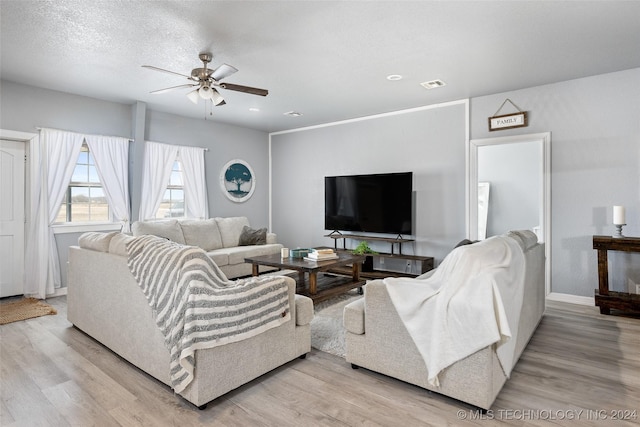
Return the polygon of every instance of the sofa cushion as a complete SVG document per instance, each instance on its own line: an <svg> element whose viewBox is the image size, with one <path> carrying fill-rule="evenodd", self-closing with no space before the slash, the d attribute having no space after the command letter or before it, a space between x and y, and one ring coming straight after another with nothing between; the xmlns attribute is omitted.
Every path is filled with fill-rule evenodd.
<svg viewBox="0 0 640 427"><path fill-rule="evenodd" d="M122 256L128 256L128 252L126 246L127 243L134 239L134 236L129 235L122 233L116 233L112 238L109 244L109 253L110 253Z"/></svg>
<svg viewBox="0 0 640 427"><path fill-rule="evenodd" d="M346 330L354 334L360 335L365 333L365 321L364 302L364 298L361 298L350 303L344 307L343 316L343 325Z"/></svg>
<svg viewBox="0 0 640 427"><path fill-rule="evenodd" d="M250 226L248 218L244 217L229 217L225 218L215 218L221 235L223 247L226 248L235 247L239 245L239 239L244 226Z"/></svg>
<svg viewBox="0 0 640 427"><path fill-rule="evenodd" d="M147 235L153 235L165 238L184 245L185 241L182 229L177 220L163 220L159 221L138 221L133 223L132 230L134 236Z"/></svg>
<svg viewBox="0 0 640 427"><path fill-rule="evenodd" d="M229 264L239 264L244 263L244 259L247 257L275 254L275 253L280 254L281 244L268 244L264 245L244 246L239 246L231 248L225 248L229 256Z"/></svg>
<svg viewBox="0 0 640 427"><path fill-rule="evenodd" d="M267 236L267 228L253 229L248 226L244 226L242 230L241 234L239 238L239 246L258 245L263 245L267 243L266 234Z"/></svg>
<svg viewBox="0 0 640 427"><path fill-rule="evenodd" d="M192 246L197 246L206 251L222 248L222 238L216 220L212 218L213 219L199 220L182 220L178 222L182 230L184 236L185 244Z"/></svg>
<svg viewBox="0 0 640 427"><path fill-rule="evenodd" d="M102 252L108 252L110 242L114 235L118 234L118 232L112 232L107 233L101 232L87 232L82 234L78 239L78 243L81 248L89 249Z"/></svg>
<svg viewBox="0 0 640 427"><path fill-rule="evenodd" d="M228 252L224 249L218 249L211 251L207 252L207 254L214 262L214 263L220 267L224 266L229 264L229 257Z"/></svg>

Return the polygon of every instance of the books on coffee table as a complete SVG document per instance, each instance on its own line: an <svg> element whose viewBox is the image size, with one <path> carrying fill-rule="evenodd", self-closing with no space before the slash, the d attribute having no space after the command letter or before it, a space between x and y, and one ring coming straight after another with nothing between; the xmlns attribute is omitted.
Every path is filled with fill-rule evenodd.
<svg viewBox="0 0 640 427"><path fill-rule="evenodd" d="M335 259L339 258L333 249L314 249L303 259L310 261L322 261Z"/></svg>

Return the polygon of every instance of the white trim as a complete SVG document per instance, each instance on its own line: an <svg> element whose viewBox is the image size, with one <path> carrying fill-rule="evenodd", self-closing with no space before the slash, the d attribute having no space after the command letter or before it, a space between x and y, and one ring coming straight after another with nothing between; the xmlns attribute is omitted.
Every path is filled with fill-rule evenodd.
<svg viewBox="0 0 640 427"><path fill-rule="evenodd" d="M53 294L47 294L44 299L56 297L63 296L67 295L67 291L68 287L64 286L65 287L56 288ZM24 297L29 297L40 298L37 294L25 294Z"/></svg>
<svg viewBox="0 0 640 427"><path fill-rule="evenodd" d="M467 154L469 161L468 168L467 185L466 217L469 227L468 239L477 240L477 203L471 203L472 199L477 201L477 184L478 180L477 159L477 149L481 146L528 142L542 142L542 186L543 190L541 212L543 220L542 224L545 247L545 289L547 295L551 294L551 178L551 165L550 161L551 151L551 132L542 132L544 133L526 134L502 137L475 139L469 141Z"/></svg>
<svg viewBox="0 0 640 427"><path fill-rule="evenodd" d="M564 302L569 303L590 306L595 306L595 302L594 297L589 297L567 294L552 292L547 295L546 299L552 301Z"/></svg>
<svg viewBox="0 0 640 427"><path fill-rule="evenodd" d="M38 136L38 134L34 133L29 133L17 131L8 130L4 129L0 129L0 138L4 139L13 140L24 141L28 141Z"/></svg>
<svg viewBox="0 0 640 427"><path fill-rule="evenodd" d="M321 128L328 127L357 122L374 119L388 117L397 115L410 113L432 109L437 108L441 108L466 103L468 111L469 98L465 99L441 103L407 109L361 117L357 118L344 120L294 129L269 133L269 136L273 135L277 135L310 130Z"/></svg>
<svg viewBox="0 0 640 427"><path fill-rule="evenodd" d="M271 132L268 136L268 230L273 233L272 218L272 139Z"/></svg>
<svg viewBox="0 0 640 427"><path fill-rule="evenodd" d="M122 223L68 223L66 224L55 224L51 226L55 235L61 234L76 233L80 233L94 231L120 231L122 228Z"/></svg>

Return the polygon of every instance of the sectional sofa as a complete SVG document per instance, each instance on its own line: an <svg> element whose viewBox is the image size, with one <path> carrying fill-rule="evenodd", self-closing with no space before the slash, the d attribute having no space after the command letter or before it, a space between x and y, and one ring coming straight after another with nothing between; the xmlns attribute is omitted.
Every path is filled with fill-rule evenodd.
<svg viewBox="0 0 640 427"><path fill-rule="evenodd" d="M259 229L251 228L249 221L246 217L218 217L204 220L184 219L176 220L140 221L133 223L132 228L133 235L136 236L148 234L166 238L177 243L200 247L205 250L227 277L229 279L252 275L252 265L244 262L245 257L276 254L280 253L282 245L278 243L276 234L267 232L265 228ZM266 272L272 269L264 267L260 272Z"/></svg>
<svg viewBox="0 0 640 427"><path fill-rule="evenodd" d="M126 245L134 237L119 233L85 233L79 240L79 246L70 246L68 270L67 318L75 326L142 370L170 386L170 353L165 344L165 338L156 324L154 314L139 285L129 269ZM313 302L309 298L295 294L295 280L284 276L288 291L290 319L280 325L243 340L195 352L195 378L179 395L201 409L214 399L298 357L304 357L310 350L310 322L313 317ZM208 224L191 227L184 237L193 244L196 235L203 241L208 241L218 228L208 219ZM225 256L217 254L221 260L233 259L242 249L229 246ZM244 268L238 263L230 264L226 261L227 270L241 274ZM162 232L177 232L176 221L164 223ZM220 234L229 238L230 229L222 227L226 230ZM172 238L179 239L180 234L173 234ZM142 232L143 227L137 226L137 232Z"/></svg>
<svg viewBox="0 0 640 427"><path fill-rule="evenodd" d="M364 297L347 305L344 310L346 359L354 368L363 367L468 403L484 409L490 408L509 376L502 365L495 344L489 345L452 364L439 373L439 386L428 382L429 374L425 361L400 317L388 291L389 281L373 280L364 285ZM538 243L535 234L527 230L494 237L516 241L524 257L523 279L518 281L522 293L516 339L511 343L514 366L542 318L545 308L545 263L544 244ZM428 286L428 281L443 268L446 258L439 267L413 280L419 286ZM477 257L485 243L476 243L472 251L463 252L461 257ZM477 331L479 323L475 323L474 313L469 313L471 321L464 327L470 331ZM507 289L516 283L503 283ZM475 286L476 282L470 280L470 286ZM472 249L467 246L458 250ZM455 292L462 292L461 287ZM444 286L451 285L445 281ZM469 308L473 310L473 302Z"/></svg>

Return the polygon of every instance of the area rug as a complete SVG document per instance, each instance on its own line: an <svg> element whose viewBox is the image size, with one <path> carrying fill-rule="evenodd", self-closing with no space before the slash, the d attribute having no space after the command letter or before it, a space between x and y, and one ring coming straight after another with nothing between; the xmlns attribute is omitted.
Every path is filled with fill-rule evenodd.
<svg viewBox="0 0 640 427"><path fill-rule="evenodd" d="M0 303L0 325L47 315L54 315L58 313L53 307L46 303L35 298L24 298L24 299L2 303Z"/></svg>
<svg viewBox="0 0 640 427"><path fill-rule="evenodd" d="M348 292L319 303L314 305L314 317L311 323L311 346L316 349L325 352L341 357L345 358L345 331L343 325L343 311L345 306L351 302L362 297L355 289Z"/></svg>

